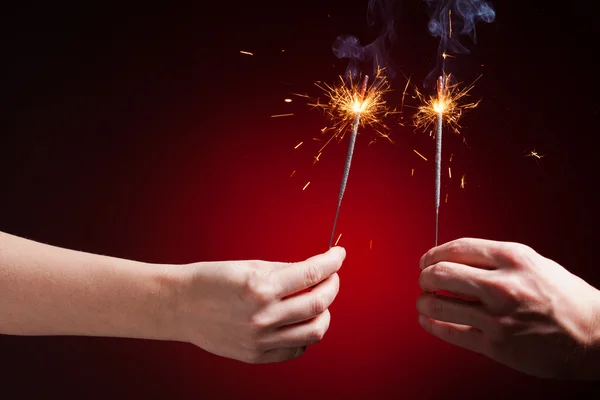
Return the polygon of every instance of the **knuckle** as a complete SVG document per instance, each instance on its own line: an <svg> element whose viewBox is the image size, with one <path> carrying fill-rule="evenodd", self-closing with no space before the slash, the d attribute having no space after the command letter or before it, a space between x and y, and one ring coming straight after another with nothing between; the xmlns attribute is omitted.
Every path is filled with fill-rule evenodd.
<svg viewBox="0 0 600 400"><path fill-rule="evenodd" d="M275 297L275 289L273 284L269 280L266 275L256 272L252 272L247 279L246 286L246 293L248 298L252 301L262 304L268 303L272 301Z"/></svg>
<svg viewBox="0 0 600 400"><path fill-rule="evenodd" d="M513 309L520 304L522 298L521 279L513 273L509 276L503 276L502 278L491 281L486 285L488 294L501 311L506 312Z"/></svg>
<svg viewBox="0 0 600 400"><path fill-rule="evenodd" d="M524 267L528 266L531 262L532 257L536 254L534 250L530 247L526 245L518 243L509 243L507 246L506 251L503 252L503 256L504 262L511 266L518 267Z"/></svg>
<svg viewBox="0 0 600 400"><path fill-rule="evenodd" d="M463 249L464 249L466 244L466 240L462 238L453 241L448 244L447 251L450 254L457 254L461 253Z"/></svg>
<svg viewBox="0 0 600 400"><path fill-rule="evenodd" d="M514 331L515 326L514 322L511 318L505 317L497 317L490 320L488 331L488 335L490 339L490 343L496 348L503 348L507 340L511 336Z"/></svg>
<svg viewBox="0 0 600 400"><path fill-rule="evenodd" d="M272 320L266 314L262 313L254 313L250 318L250 326L252 330L256 331L260 331L269 328L272 324Z"/></svg>
<svg viewBox="0 0 600 400"><path fill-rule="evenodd" d="M322 268L314 262L308 262L304 270L304 274L305 286L309 287L313 286L321 281L323 273Z"/></svg>
<svg viewBox="0 0 600 400"><path fill-rule="evenodd" d="M431 272L432 277L439 281L447 279L451 273L451 269L450 264L449 264L445 262L439 262L431 267L430 274Z"/></svg>
<svg viewBox="0 0 600 400"><path fill-rule="evenodd" d="M327 303L323 297L324 296L318 295L313 297L310 308L313 315L318 315L324 312L327 308Z"/></svg>
<svg viewBox="0 0 600 400"><path fill-rule="evenodd" d="M309 338L309 343L314 344L318 343L323 340L324 337L327 330L320 326L315 326L311 332Z"/></svg>
<svg viewBox="0 0 600 400"><path fill-rule="evenodd" d="M323 314L324 316L321 320L316 322L313 327L310 334L308 339L310 344L314 344L318 343L322 341L329 327L330 321L330 313L326 310Z"/></svg>

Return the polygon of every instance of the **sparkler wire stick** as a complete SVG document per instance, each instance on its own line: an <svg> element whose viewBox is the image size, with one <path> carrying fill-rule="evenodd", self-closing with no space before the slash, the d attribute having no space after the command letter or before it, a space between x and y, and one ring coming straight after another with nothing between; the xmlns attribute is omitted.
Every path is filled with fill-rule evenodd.
<svg viewBox="0 0 600 400"><path fill-rule="evenodd" d="M439 211L440 203L441 181L441 166L443 119L444 89L444 78L440 76L437 83L437 87L439 107L437 115L436 140L435 170L435 206L436 210L435 229L435 247L438 243L439 225Z"/></svg>
<svg viewBox="0 0 600 400"><path fill-rule="evenodd" d="M435 205L436 209L435 232L435 247L438 243L439 223L440 192L441 190L441 159L442 137L442 113L439 111L437 120L436 139L436 145L435 168L436 172L435 181Z"/></svg>
<svg viewBox="0 0 600 400"><path fill-rule="evenodd" d="M329 246L330 249L333 244L338 217L349 174L353 153L357 134L360 122L360 111L358 111L353 122L348 151L338 198L338 202L331 236ZM360 95L360 102L362 102L365 94L369 77L365 75L361 86Z"/></svg>

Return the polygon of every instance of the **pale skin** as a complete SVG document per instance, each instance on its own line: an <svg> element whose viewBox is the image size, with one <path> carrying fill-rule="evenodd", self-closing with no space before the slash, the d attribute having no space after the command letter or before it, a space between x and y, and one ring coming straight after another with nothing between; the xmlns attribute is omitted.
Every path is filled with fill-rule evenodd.
<svg viewBox="0 0 600 400"><path fill-rule="evenodd" d="M462 238L429 250L420 260L421 271L419 282L424 292L418 299L419 322L426 331L451 344L479 353L516 370L542 378L577 379L600 379L600 291L554 262L522 244L467 238ZM446 291L468 299L459 299L433 294L437 291Z"/></svg>
<svg viewBox="0 0 600 400"><path fill-rule="evenodd" d="M329 309L339 290L339 270L345 258L345 250L339 246L300 262L288 263L253 260L245 261L204 262L181 265L151 264L66 249L41 243L0 232L0 334L19 335L63 335L120 337L188 342L214 354L248 363L267 363L284 361L301 356L307 347L322 340L329 327L331 315Z"/></svg>
<svg viewBox="0 0 600 400"><path fill-rule="evenodd" d="M328 310L339 290L338 272L345 258L345 249L338 247L300 262L290 263L258 261L203 262L181 265L152 264L70 250L40 243L0 232L0 333L16 335L63 335L123 337L190 342L214 354L249 363L281 362L301 356L309 346L322 340L328 329L331 317ZM420 284L425 293L418 298L419 321L426 331L450 343L487 356L514 369L536 376L550 378L600 379L600 292L555 262L520 244L465 238L444 244L428 251L421 259ZM442 290L476 299L469 301L431 295Z"/></svg>

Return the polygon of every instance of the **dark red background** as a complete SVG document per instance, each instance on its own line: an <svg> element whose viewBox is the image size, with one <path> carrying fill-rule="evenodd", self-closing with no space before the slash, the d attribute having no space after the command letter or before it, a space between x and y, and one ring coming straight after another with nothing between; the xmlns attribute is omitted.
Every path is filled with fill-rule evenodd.
<svg viewBox="0 0 600 400"><path fill-rule="evenodd" d="M331 54L331 44L338 34L355 33L366 43L378 33L366 27L366 1L318 1L279 5L223 3L190 7L166 3L155 6L104 2L98 5L55 3L4 6L0 22L2 53L0 100L0 230L59 246L151 262L181 263L229 259L302 260L327 248L348 141L330 147L312 167L317 144L311 140L328 121L290 92L318 95L314 80L334 81L347 65ZM189 344L101 338L0 337L0 398L23 398L34 394L60 398L377 398L502 397L522 392L554 398L580 394L589 385L543 381L520 374L427 335L417 323L418 259L433 244L433 143L427 135L395 125L392 134L396 147L380 140L369 146L371 131L359 135L338 228L348 255L341 273L341 292L331 309L332 323L325 340L299 359L287 363L254 366L215 357ZM597 195L596 136L598 131L597 14L581 1L568 2L555 9L549 2L496 1L497 20L491 25L479 25L474 53L453 64L454 74L467 83L484 73L472 94L483 104L462 118L468 148L459 136L445 135L445 160L453 153L453 180L444 175L448 203L441 206L441 241L467 236L524 242L597 286L600 282L596 259ZM397 70L411 76L418 85L434 66L437 41L428 34L425 2L406 0L397 21L399 37L392 54ZM399 72L389 104L398 104L406 81ZM525 156L533 149L547 156L540 160ZM272 119L270 115L294 112L295 116ZM466 189L458 187L462 173L466 173ZM414 148L430 159L426 162L416 156ZM239 50L253 51L255 56L240 55ZM405 121L413 111L405 108Z"/></svg>

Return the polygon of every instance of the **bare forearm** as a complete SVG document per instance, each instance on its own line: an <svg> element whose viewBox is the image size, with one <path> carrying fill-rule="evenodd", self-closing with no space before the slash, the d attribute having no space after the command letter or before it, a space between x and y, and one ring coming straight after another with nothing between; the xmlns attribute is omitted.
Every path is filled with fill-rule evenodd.
<svg viewBox="0 0 600 400"><path fill-rule="evenodd" d="M173 306L171 288L165 266L150 264L80 252L43 244L0 232L0 333L20 335L62 335L107 336L172 340L171 311Z"/></svg>

